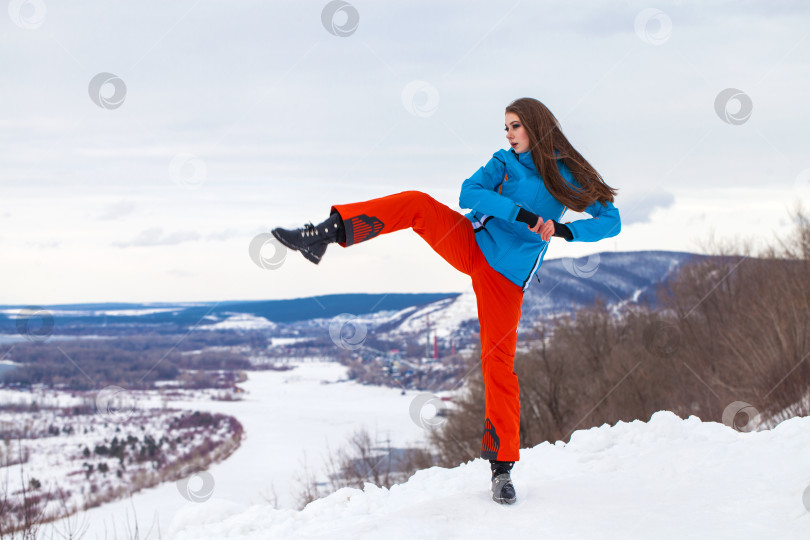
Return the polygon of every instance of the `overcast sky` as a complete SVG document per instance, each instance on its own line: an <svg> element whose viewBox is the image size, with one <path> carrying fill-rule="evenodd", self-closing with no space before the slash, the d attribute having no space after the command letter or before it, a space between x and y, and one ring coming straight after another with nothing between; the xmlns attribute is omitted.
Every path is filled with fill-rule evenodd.
<svg viewBox="0 0 810 540"><path fill-rule="evenodd" d="M262 269L248 256L251 239L275 226L296 226L325 219L332 204L363 200L409 189L423 190L458 211L459 186L505 144L504 107L515 98L529 96L543 101L558 117L568 138L619 193L616 202L624 221L620 236L596 243L552 242L547 258L574 257L603 251L670 250L702 252L710 232L720 239L749 239L760 244L791 231L790 211L799 200L810 201L810 27L810 5L806 1L622 2L521 1L395 2L257 1L67 2L13 0L2 11L0 61L0 304L31 304L101 301L187 301L286 298L330 293L463 291L470 279L451 268L412 231L402 231L347 249L332 245L319 267L290 252L276 269ZM273 259L270 246L261 255Z"/></svg>

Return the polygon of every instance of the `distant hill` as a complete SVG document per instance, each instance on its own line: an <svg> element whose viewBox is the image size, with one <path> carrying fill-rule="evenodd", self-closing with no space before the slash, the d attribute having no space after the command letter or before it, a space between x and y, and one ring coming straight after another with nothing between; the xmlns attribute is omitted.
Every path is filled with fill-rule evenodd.
<svg viewBox="0 0 810 540"><path fill-rule="evenodd" d="M387 294L336 294L281 300L235 301L186 303L103 303L69 304L43 306L54 318L57 333L73 327L87 331L93 327L139 325L167 326L175 329L196 326L203 327L240 317L250 323L241 326L248 329L256 321L264 321L265 327L310 321L325 321L343 313L362 316L366 323L389 335L406 334L424 331L427 318L440 337L447 336L464 327L468 333L477 329L477 308L472 287L461 293ZM656 288L668 280L681 265L707 256L683 252L661 251L639 251L635 252L604 252L577 259L549 259L544 262L537 276L526 292L523 305L523 321L576 310L601 298L608 304L649 301L654 305ZM0 306L0 333L16 333L15 317L23 306ZM219 328L241 327L237 325L219 325Z"/></svg>
<svg viewBox="0 0 810 540"><path fill-rule="evenodd" d="M704 255L669 251L639 251L635 252L605 252L577 259L553 259L544 262L534 283L528 289L524 304L528 301L538 307L548 311L569 310L592 304L599 297L609 304L628 301L642 302L648 300L655 306L655 288L666 281L682 264L709 257Z"/></svg>
<svg viewBox="0 0 810 540"><path fill-rule="evenodd" d="M551 259L543 262L538 274L524 296L520 326L529 326L536 320L574 311L594 303L599 297L608 305L648 301L655 307L656 289L672 277L677 269L684 264L707 256L681 252L661 251L640 251L636 252L606 252L576 259ZM384 333L390 338L400 335L424 333L428 320L440 339L452 336L463 338L478 330L476 298L471 287L456 298L441 300L425 306L407 308L382 323L377 329L377 333Z"/></svg>
<svg viewBox="0 0 810 540"><path fill-rule="evenodd" d="M359 294L338 294L279 300L206 302L194 303L103 303L69 304L38 306L48 311L54 318L57 329L78 326L86 327L113 324L134 324L188 326L211 323L239 314L246 314L267 319L272 322L285 323L320 318L331 318L343 313L373 313L381 311L396 311L409 307L456 297L460 293L376 294ZM0 305L0 333L16 333L16 317L20 310L28 306Z"/></svg>

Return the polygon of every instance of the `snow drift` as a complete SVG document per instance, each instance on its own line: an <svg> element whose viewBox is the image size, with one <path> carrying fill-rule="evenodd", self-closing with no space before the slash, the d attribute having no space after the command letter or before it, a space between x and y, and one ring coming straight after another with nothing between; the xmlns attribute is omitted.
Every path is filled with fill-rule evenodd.
<svg viewBox="0 0 810 540"><path fill-rule="evenodd" d="M804 539L810 539L810 417L789 419L769 431L740 433L720 423L702 422L694 416L684 420L669 412L658 412L647 422L635 421L574 432L569 443L543 444L524 450L512 473L519 499L514 506L499 506L490 500L488 463L478 458L453 469L433 468L415 473L407 482L387 490L368 485L362 490L346 488L308 505L303 511L273 509L267 505L244 506L213 498L204 503L190 503L173 518L169 532L175 540L337 538L400 539L501 538L608 539L619 538Z"/></svg>

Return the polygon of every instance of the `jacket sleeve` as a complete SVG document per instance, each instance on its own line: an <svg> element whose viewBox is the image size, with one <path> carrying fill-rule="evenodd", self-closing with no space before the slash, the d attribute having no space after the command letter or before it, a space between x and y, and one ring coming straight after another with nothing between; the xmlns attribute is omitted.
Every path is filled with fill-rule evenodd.
<svg viewBox="0 0 810 540"><path fill-rule="evenodd" d="M619 211L611 202L606 201L604 207L601 202L597 201L586 208L585 212L591 215L593 218L579 220L572 222L566 224L573 236L571 241L592 242L618 235L621 229L621 221Z"/></svg>
<svg viewBox="0 0 810 540"><path fill-rule="evenodd" d="M518 205L507 197L500 194L496 191L498 187L503 181L505 172L505 164L494 156L488 163L463 182L459 200L460 208L468 208L480 213L504 219L510 222L514 222L519 210Z"/></svg>

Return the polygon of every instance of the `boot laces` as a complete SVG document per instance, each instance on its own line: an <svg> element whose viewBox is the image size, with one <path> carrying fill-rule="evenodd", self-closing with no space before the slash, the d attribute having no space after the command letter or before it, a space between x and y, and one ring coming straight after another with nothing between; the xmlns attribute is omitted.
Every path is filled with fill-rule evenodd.
<svg viewBox="0 0 810 540"><path fill-rule="evenodd" d="M302 236L307 237L314 236L318 234L318 230L312 223L308 223L304 225L302 232Z"/></svg>

